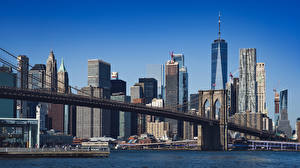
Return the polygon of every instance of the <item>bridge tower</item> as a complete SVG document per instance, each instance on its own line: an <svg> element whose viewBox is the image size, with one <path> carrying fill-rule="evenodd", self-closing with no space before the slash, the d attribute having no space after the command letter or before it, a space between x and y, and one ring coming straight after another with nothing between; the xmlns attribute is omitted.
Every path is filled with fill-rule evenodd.
<svg viewBox="0 0 300 168"><path fill-rule="evenodd" d="M198 125L198 144L202 150L227 150L228 144L228 131L227 127L228 119L226 101L227 101L226 90L199 90L199 116L212 120L216 120L220 123L217 125L212 122L207 124Z"/></svg>

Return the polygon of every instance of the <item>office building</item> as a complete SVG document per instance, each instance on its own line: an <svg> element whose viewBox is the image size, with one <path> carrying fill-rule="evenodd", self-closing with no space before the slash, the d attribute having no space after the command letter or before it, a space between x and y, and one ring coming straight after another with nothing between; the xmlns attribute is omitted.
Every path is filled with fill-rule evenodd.
<svg viewBox="0 0 300 168"><path fill-rule="evenodd" d="M214 41L211 46L211 88L212 90L225 89L227 81L227 64L228 60L227 55L227 51L228 49L226 41L223 39L221 39L220 24L221 26L220 14L219 17L219 26L218 39L214 40Z"/></svg>
<svg viewBox="0 0 300 168"><path fill-rule="evenodd" d="M267 113L266 106L266 81L265 64L263 63L257 63L256 68L256 73L257 91L257 108L259 113L262 113L268 115Z"/></svg>
<svg viewBox="0 0 300 168"><path fill-rule="evenodd" d="M111 110L111 137L116 138L121 138L128 137L130 136L130 132L127 131L129 130L130 131L131 125L130 124L131 119L131 115L121 111L117 110ZM111 84L111 97L110 95L111 100L119 101L124 102L130 102L130 101L126 95L126 82L118 78L118 73L116 72L112 72L111 79L112 77ZM125 126L126 124L126 128Z"/></svg>
<svg viewBox="0 0 300 168"><path fill-rule="evenodd" d="M102 137L104 136L109 137L111 136L111 122L110 124L111 118L110 111L105 109L93 108L78 106L77 105L76 112L76 136L80 138ZM97 87L84 87L77 93L78 95L91 96L99 98L104 98L109 99L110 94L110 90L108 89L101 88Z"/></svg>
<svg viewBox="0 0 300 168"><path fill-rule="evenodd" d="M16 116L16 101L11 99L0 99L0 118L15 118ZM16 76L17 76L14 72L13 74L12 68L3 66L1 66L0 69L0 86L3 86L16 87Z"/></svg>
<svg viewBox="0 0 300 168"><path fill-rule="evenodd" d="M17 87L27 89L28 87L28 82L29 64L29 59L27 56L23 55L20 55L17 57L18 61L17 83ZM27 101L21 100L17 100L17 114L18 118L20 116L24 118L28 118L29 116L29 112L27 106Z"/></svg>
<svg viewBox="0 0 300 168"><path fill-rule="evenodd" d="M46 66L43 64L35 64L31 69L29 72L29 88L32 89L39 89L44 88L46 87L45 83L46 73Z"/></svg>
<svg viewBox="0 0 300 168"><path fill-rule="evenodd" d="M178 109L179 99L179 64L178 62L174 62L173 58L172 60L167 62L165 67L165 77L166 83L165 88L166 94L165 107L167 108L171 108L176 110ZM166 121L169 122L170 126L170 134L173 139L177 139L180 136L178 131L178 127L180 127L177 120L171 119L166 118Z"/></svg>
<svg viewBox="0 0 300 168"><path fill-rule="evenodd" d="M121 140L126 140L130 137L131 133L131 113L129 112L119 111L115 110L111 110L111 113L116 113L116 115L112 114L112 116L113 122L111 123L112 131L111 136L114 138L123 139ZM111 96L111 100L113 100L123 102L130 102L130 97L122 93L116 93L112 95Z"/></svg>
<svg viewBox="0 0 300 168"><path fill-rule="evenodd" d="M239 111L242 112L246 112L248 111L253 112L257 112L257 94L256 73L256 49L254 48L247 48L243 49L240 49L240 63L239 92Z"/></svg>
<svg viewBox="0 0 300 168"><path fill-rule="evenodd" d="M279 121L280 115L279 110L280 112L279 107L280 97L278 91L277 93L275 89L274 92L275 91L274 106L274 124L276 132L277 132L277 129Z"/></svg>
<svg viewBox="0 0 300 168"><path fill-rule="evenodd" d="M164 86L165 82L164 77L165 77L164 72L165 74L164 65L156 64L148 64L146 70L147 75L145 76L148 78L153 78L157 80L157 97L163 99L164 99L165 95L164 97L165 90Z"/></svg>
<svg viewBox="0 0 300 168"><path fill-rule="evenodd" d="M97 87L106 89L110 89L111 87L111 65L108 63L101 60L95 59L91 60L88 60L88 86Z"/></svg>
<svg viewBox="0 0 300 168"><path fill-rule="evenodd" d="M57 90L57 62L54 55L53 51L51 51L47 60L46 67L46 87L48 90L56 92Z"/></svg>
<svg viewBox="0 0 300 168"><path fill-rule="evenodd" d="M239 78L234 78L232 77L231 81L227 83L227 88L226 88L228 92L227 93L227 105L229 108L229 116L235 115L234 114L239 112L238 108L238 104L239 88Z"/></svg>
<svg viewBox="0 0 300 168"><path fill-rule="evenodd" d="M143 85L141 85L143 89L143 96L145 100L145 102L146 104L151 103L153 98L157 98L157 80L153 78L139 78L139 83Z"/></svg>
<svg viewBox="0 0 300 168"><path fill-rule="evenodd" d="M126 81L120 80L118 76L118 73L116 72L112 72L111 79L111 94L117 93L121 93L125 95L126 95Z"/></svg>
<svg viewBox="0 0 300 168"><path fill-rule="evenodd" d="M280 117L279 119L277 131L284 134L288 137L290 138L292 135L292 130L290 125L290 121L288 119L288 90L286 89L287 90L282 90L280 93Z"/></svg>
<svg viewBox="0 0 300 168"><path fill-rule="evenodd" d="M136 135L134 134L140 135L144 133L145 133L146 129L146 119L144 114L140 114L132 113L131 118L131 123L132 123L131 127L132 131L132 135ZM145 104L144 93L143 94L144 83L136 83L133 87L132 85L130 89L131 103L138 104Z"/></svg>

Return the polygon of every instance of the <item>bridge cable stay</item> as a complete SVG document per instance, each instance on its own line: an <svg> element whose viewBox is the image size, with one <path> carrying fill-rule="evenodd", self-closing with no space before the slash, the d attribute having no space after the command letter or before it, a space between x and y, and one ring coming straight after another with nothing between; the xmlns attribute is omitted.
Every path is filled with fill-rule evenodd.
<svg viewBox="0 0 300 168"><path fill-rule="evenodd" d="M17 61L22 61L24 60L19 60L17 56L14 55L6 50L2 48L0 48L0 50L7 54L8 55L14 58L15 59L17 59ZM77 87L74 87L70 85L67 86L77 91L77 93L79 92L92 97L94 96L81 90L76 88ZM57 83L58 82L62 84L66 84L64 82L57 79ZM53 77L46 73L45 74L46 76L51 77ZM33 66L29 64L27 65L32 68L33 68ZM21 72L18 70L17 70L17 71Z"/></svg>

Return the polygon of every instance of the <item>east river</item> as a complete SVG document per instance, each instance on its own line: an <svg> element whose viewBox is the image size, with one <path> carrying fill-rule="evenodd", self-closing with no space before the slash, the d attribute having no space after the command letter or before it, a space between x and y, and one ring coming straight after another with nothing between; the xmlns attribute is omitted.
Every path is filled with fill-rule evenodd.
<svg viewBox="0 0 300 168"><path fill-rule="evenodd" d="M155 167L170 168L178 168L215 167L243 168L254 167L271 167L269 168L278 167L291 168L296 167L300 167L300 152L283 152L261 151L245 151L223 152L210 152L188 151L112 151L108 158L51 158L17 159L0 159L0 168L103 168L107 168L111 167L116 168L150 168Z"/></svg>

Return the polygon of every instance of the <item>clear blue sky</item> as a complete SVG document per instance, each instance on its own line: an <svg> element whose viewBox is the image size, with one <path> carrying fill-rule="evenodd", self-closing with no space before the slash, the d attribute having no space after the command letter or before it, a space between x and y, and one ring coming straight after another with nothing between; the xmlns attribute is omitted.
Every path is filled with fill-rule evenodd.
<svg viewBox="0 0 300 168"><path fill-rule="evenodd" d="M16 54L24 54L28 56L32 65L38 63L45 63L50 50L53 49L59 65L63 56L69 75L71 85L81 87L87 85L87 60L97 58L112 64L112 71L118 71L121 79L126 80L129 87L137 82L139 77L145 77L146 64L164 64L169 58L169 52L173 51L177 53L183 52L185 56L185 63L188 68L189 76L189 92L194 93L201 89L208 89L210 85L210 50L212 41L217 38L217 23L218 11L222 12L222 37L228 42L229 72L238 69L239 59L239 48L257 48L257 61L266 63L267 81L267 107L272 118L274 112L273 97L273 88L282 89L289 88L289 118L294 126L296 118L300 116L297 96L300 94L300 70L299 66L300 40L300 4L297 0L267 1L256 0L242 1L179 1L145 1L141 0L135 1L75 1L58 1L54 0L44 1L37 0L33 1L1 0L0 11L0 46Z"/></svg>

